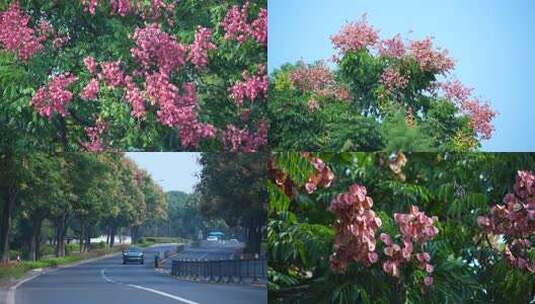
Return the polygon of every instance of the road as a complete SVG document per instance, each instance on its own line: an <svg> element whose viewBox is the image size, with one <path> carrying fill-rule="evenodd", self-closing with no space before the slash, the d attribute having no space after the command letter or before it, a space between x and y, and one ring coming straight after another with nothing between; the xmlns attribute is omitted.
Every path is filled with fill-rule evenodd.
<svg viewBox="0 0 535 304"><path fill-rule="evenodd" d="M46 273L21 285L16 291L15 296L16 304L60 304L64 303L91 304L117 303L140 304L175 304L179 303L188 304L207 304L211 303L232 304L262 304L267 303L267 288L232 285L223 285L204 283L198 283L174 279L165 274L154 271L152 263L155 253L166 249L165 245L153 248L145 249L145 265L129 264L123 266L121 256L116 256L97 261Z"/></svg>

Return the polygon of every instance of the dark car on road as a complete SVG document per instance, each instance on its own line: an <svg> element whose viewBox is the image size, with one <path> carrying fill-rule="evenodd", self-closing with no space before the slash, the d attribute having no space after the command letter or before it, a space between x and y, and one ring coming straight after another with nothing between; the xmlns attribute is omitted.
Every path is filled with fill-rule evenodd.
<svg viewBox="0 0 535 304"><path fill-rule="evenodd" d="M142 264L144 264L144 255L142 250L138 248L134 247L131 247L123 251L123 264L125 264L128 262L136 262Z"/></svg>

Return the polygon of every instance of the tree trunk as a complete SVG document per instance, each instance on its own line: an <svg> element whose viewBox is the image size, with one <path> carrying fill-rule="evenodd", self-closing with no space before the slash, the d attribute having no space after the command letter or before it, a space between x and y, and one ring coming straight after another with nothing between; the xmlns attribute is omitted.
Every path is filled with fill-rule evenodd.
<svg viewBox="0 0 535 304"><path fill-rule="evenodd" d="M109 248L110 240L110 230L108 225L106 232L107 239L106 240L106 247Z"/></svg>
<svg viewBox="0 0 535 304"><path fill-rule="evenodd" d="M113 224L111 227L110 239L110 243L109 247L112 248L113 248L115 241L116 228Z"/></svg>
<svg viewBox="0 0 535 304"><path fill-rule="evenodd" d="M131 240L132 244L133 244L137 243L139 236L139 226L136 225L131 227Z"/></svg>
<svg viewBox="0 0 535 304"><path fill-rule="evenodd" d="M39 218L36 223L36 229L35 227L36 232L35 237L35 243L36 249L35 254L36 260L39 260L41 257L40 247L41 241L41 230L42 226L43 218Z"/></svg>
<svg viewBox="0 0 535 304"><path fill-rule="evenodd" d="M55 256L58 257L64 257L65 255L65 243L64 241L65 237L66 215L64 214L56 218L56 238L55 242L56 242L55 252Z"/></svg>
<svg viewBox="0 0 535 304"><path fill-rule="evenodd" d="M82 219L80 222L80 231L79 248L79 252L82 253L84 252L84 247L85 233L86 235L85 228L85 224Z"/></svg>
<svg viewBox="0 0 535 304"><path fill-rule="evenodd" d="M90 251L91 240L89 239L91 238L90 233L86 233L86 236L84 250L85 248L84 252L86 253Z"/></svg>
<svg viewBox="0 0 535 304"><path fill-rule="evenodd" d="M33 261L37 261L39 258L40 252L39 254L40 244L40 237L42 221L43 219L40 217L36 217L32 219L31 237L30 244L30 260Z"/></svg>
<svg viewBox="0 0 535 304"><path fill-rule="evenodd" d="M2 218L2 223L0 235L2 256L1 261L3 263L9 263L9 236L11 224L11 220L12 212L15 202L15 192L13 188L8 188L4 195L4 202Z"/></svg>

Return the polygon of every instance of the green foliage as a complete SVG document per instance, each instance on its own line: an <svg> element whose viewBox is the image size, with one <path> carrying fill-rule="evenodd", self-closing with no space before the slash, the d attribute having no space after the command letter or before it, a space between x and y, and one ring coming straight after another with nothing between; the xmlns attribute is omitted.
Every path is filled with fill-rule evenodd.
<svg viewBox="0 0 535 304"><path fill-rule="evenodd" d="M527 153L510 154L488 153L408 153L406 165L396 163L394 156L382 153L321 153L317 154L331 169L336 176L332 186L307 195L303 187L315 170L300 153L275 153L276 164L294 184L296 194L290 197L271 181L267 185L269 196L268 244L269 248L269 294L271 303L508 303L513 297L517 303L528 303L534 296L535 282L532 274L520 271L508 264L500 252L492 249L482 236L476 217L488 213L491 206L502 201L503 196L511 190L517 170L535 170L535 155ZM400 280L382 272L382 260L371 268L355 262L343 273L333 273L329 267L329 256L333 251L334 233L333 229L334 217L328 210L332 198L355 183L363 184L374 201L373 209L382 220L380 231L394 236L399 233L397 225L393 220L393 213L407 213L410 205L416 205L428 215L438 217L439 235L427 244L426 249L431 255L434 267L432 287L424 288L421 282L426 274L414 264L403 265ZM378 239L376 252L382 252L384 245ZM533 249L530 253L532 260L535 254Z"/></svg>
<svg viewBox="0 0 535 304"><path fill-rule="evenodd" d="M386 117L381 127L383 133L383 137L387 139L384 149L386 151L400 151L429 152L434 150L431 146L433 141L428 135L424 133L423 128L419 126L408 126L406 119L405 114L401 112L394 112Z"/></svg>

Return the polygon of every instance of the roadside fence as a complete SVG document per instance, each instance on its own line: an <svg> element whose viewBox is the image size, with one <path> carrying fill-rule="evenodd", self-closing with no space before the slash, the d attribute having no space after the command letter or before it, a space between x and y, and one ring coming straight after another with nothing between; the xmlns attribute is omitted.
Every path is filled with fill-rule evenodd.
<svg viewBox="0 0 535 304"><path fill-rule="evenodd" d="M172 264L171 275L177 277L193 280L202 281L224 283L259 283L267 281L267 261L264 256L259 258L238 259L226 260L188 260L184 259L178 260L173 260Z"/></svg>

